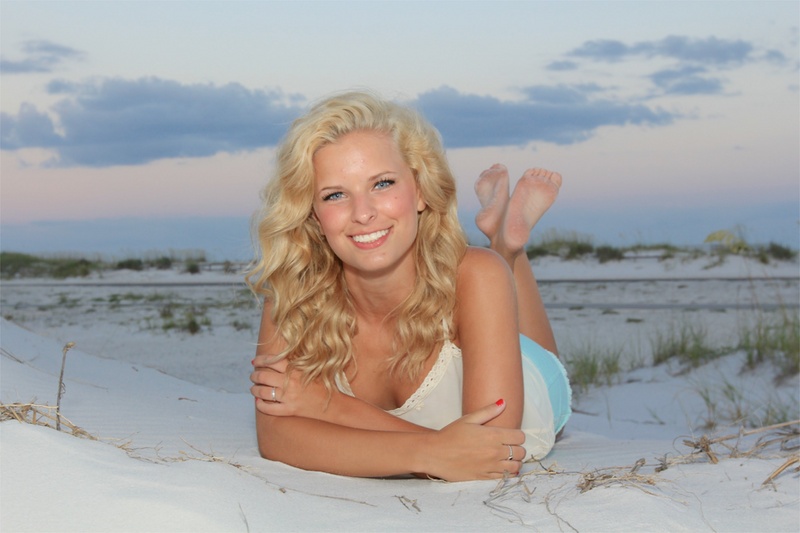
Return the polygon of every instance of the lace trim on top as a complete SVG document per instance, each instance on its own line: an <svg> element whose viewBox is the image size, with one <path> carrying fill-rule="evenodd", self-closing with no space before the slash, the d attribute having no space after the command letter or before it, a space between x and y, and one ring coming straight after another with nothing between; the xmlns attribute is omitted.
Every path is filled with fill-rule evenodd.
<svg viewBox="0 0 800 533"><path fill-rule="evenodd" d="M450 362L453 357L461 357L461 349L449 340L445 340L435 363L419 387L404 403L401 407L386 412L396 416L400 416L413 409L425 399L436 387L441 381L445 374ZM354 397L354 394L345 375L341 379L336 380L338 388L344 393Z"/></svg>
<svg viewBox="0 0 800 533"><path fill-rule="evenodd" d="M445 340L438 357L436 361L420 386L404 403L401 407L386 412L399 417L414 408L424 400L431 393L441 381L444 376L452 358L455 357L461 357L461 350L449 340Z"/></svg>

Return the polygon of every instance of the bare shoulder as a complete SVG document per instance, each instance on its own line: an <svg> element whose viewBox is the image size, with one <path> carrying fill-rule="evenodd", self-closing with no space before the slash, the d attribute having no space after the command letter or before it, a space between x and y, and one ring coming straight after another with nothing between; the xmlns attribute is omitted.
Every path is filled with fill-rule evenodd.
<svg viewBox="0 0 800 533"><path fill-rule="evenodd" d="M510 268L504 259L491 249L469 246L458 268L457 291L460 292L462 288L467 288L475 285L492 284L497 282L504 283L513 278Z"/></svg>

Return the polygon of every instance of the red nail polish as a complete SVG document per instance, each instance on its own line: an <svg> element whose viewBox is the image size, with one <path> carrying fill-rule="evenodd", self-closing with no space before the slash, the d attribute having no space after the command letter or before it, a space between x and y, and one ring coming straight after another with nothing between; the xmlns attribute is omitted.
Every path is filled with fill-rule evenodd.
<svg viewBox="0 0 800 533"><path fill-rule="evenodd" d="M502 399L498 399L496 403L497 406L501 406L504 405L504 400Z"/></svg>
<svg viewBox="0 0 800 533"><path fill-rule="evenodd" d="M252 361L251 359L251 365L253 365L254 367L255 360L254 358Z"/></svg>

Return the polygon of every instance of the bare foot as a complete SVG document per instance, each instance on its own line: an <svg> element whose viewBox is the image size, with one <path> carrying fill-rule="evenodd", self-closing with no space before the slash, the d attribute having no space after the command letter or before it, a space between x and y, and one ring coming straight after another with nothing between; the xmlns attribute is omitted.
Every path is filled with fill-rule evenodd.
<svg viewBox="0 0 800 533"><path fill-rule="evenodd" d="M504 217L509 199L509 178L507 168L500 164L496 164L482 172L475 184L475 190L482 208L476 217L476 225L492 242L497 236Z"/></svg>
<svg viewBox="0 0 800 533"><path fill-rule="evenodd" d="M502 227L498 245L501 253L513 255L522 252L530 237L531 230L555 200L559 191L562 181L561 175L544 169L537 168L527 170L517 183L509 201Z"/></svg>

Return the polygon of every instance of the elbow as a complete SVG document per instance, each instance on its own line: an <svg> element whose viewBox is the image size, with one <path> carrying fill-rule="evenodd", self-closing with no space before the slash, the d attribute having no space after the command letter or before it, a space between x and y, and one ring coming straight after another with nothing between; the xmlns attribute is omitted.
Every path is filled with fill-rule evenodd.
<svg viewBox="0 0 800 533"><path fill-rule="evenodd" d="M278 417L273 417L257 412L256 417L256 432L258 448L259 453L262 458L275 461L280 461L278 449L278 432L276 426L279 422Z"/></svg>
<svg viewBox="0 0 800 533"><path fill-rule="evenodd" d="M261 457L265 459L271 460L275 460L268 445L268 439L259 435L258 438L258 450Z"/></svg>

